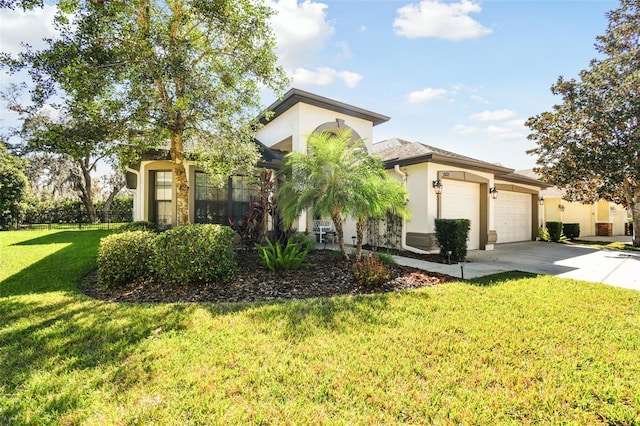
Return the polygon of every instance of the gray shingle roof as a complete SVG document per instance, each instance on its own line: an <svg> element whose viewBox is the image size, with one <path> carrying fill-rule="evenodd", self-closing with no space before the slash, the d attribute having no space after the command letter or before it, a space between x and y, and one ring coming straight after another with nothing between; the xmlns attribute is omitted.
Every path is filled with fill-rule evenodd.
<svg viewBox="0 0 640 426"><path fill-rule="evenodd" d="M550 186L538 180L534 177L514 172L514 169L509 168L496 164L486 162L462 155L436 147L419 142L412 142L397 138L392 138L372 145L372 153L380 156L388 168L398 165L404 165L417 164L427 162L436 162L442 164L451 165L463 168L493 173L497 179L543 187Z"/></svg>

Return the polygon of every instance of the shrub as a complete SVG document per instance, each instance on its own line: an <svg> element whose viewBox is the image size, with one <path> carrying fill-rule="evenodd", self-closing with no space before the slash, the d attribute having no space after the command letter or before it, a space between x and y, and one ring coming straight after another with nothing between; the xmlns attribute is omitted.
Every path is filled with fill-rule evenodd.
<svg viewBox="0 0 640 426"><path fill-rule="evenodd" d="M140 282L152 277L151 266L154 250L154 243L156 235L150 232L140 231L130 231L111 235L101 239L98 257L98 279L105 288L123 285L132 282Z"/></svg>
<svg viewBox="0 0 640 426"><path fill-rule="evenodd" d="M94 204L99 219L104 223L109 222L113 223L124 222L131 222L133 219L133 197L122 195L114 198L107 212L104 211L105 201L99 201Z"/></svg>
<svg viewBox="0 0 640 426"><path fill-rule="evenodd" d="M369 287L378 286L390 280L391 274L387 266L377 254L370 253L362 258L361 260L354 263L352 268L356 281L361 285Z"/></svg>
<svg viewBox="0 0 640 426"><path fill-rule="evenodd" d="M296 232L289 237L288 240L301 245L305 249L309 252L315 248L315 243L306 233L302 232Z"/></svg>
<svg viewBox="0 0 640 426"><path fill-rule="evenodd" d="M393 255L392 255L388 253L380 252L376 252L376 254L384 264L390 265L392 264L396 264L395 260L393 259Z"/></svg>
<svg viewBox="0 0 640 426"><path fill-rule="evenodd" d="M549 237L551 241L556 242L560 241L560 240L562 236L562 222L558 221L547 221L546 223L546 227L549 233Z"/></svg>
<svg viewBox="0 0 640 426"><path fill-rule="evenodd" d="M120 233L124 232L135 231L145 231L156 232L158 231L157 226L155 223L147 221L135 221L133 222L125 223L117 228L116 232Z"/></svg>
<svg viewBox="0 0 640 426"><path fill-rule="evenodd" d="M156 277L164 283L171 285L186 285L194 281L213 282L226 282L234 278L237 268L232 244L234 232L230 227L210 224L193 224L174 228L159 234L156 240L156 248L153 263L153 270Z"/></svg>
<svg viewBox="0 0 640 426"><path fill-rule="evenodd" d="M470 226L470 219L435 219L436 236L440 250L440 255L455 262L465 259L467 252L467 243Z"/></svg>
<svg viewBox="0 0 640 426"><path fill-rule="evenodd" d="M304 266L311 266L304 262L309 251L310 245L304 241L299 242L295 242L294 238L290 238L284 248L279 242L273 243L267 238L266 240L267 246L263 246L258 244L255 245L259 252L266 266L272 271L293 270L299 269Z"/></svg>
<svg viewBox="0 0 640 426"><path fill-rule="evenodd" d="M580 224L578 223L567 223L562 225L562 231L565 237L574 240L574 239L579 237L580 235Z"/></svg>

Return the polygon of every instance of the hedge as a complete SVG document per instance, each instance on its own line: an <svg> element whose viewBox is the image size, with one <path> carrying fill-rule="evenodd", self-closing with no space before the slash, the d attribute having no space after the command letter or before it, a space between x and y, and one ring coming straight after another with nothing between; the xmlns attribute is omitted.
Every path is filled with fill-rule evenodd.
<svg viewBox="0 0 640 426"><path fill-rule="evenodd" d="M556 242L560 241L560 240L562 236L562 228L563 230L562 222L558 221L548 221L545 223L549 234L549 239L550 237L551 241Z"/></svg>
<svg viewBox="0 0 640 426"><path fill-rule="evenodd" d="M100 283L106 288L123 285L133 282L142 282L152 277L151 263L154 256L154 245L156 234L145 231L132 231L114 234L101 239L98 257L98 275Z"/></svg>
<svg viewBox="0 0 640 426"><path fill-rule="evenodd" d="M231 227L211 224L191 224L177 227L166 231L158 235L153 263L153 270L157 279L164 283L171 285L186 285L192 282L226 282L234 278L237 270L233 248L233 237L235 233Z"/></svg>
<svg viewBox="0 0 640 426"><path fill-rule="evenodd" d="M580 224L578 223L566 223L562 225L562 231L565 237L570 239L572 240L579 237L580 235Z"/></svg>
<svg viewBox="0 0 640 426"><path fill-rule="evenodd" d="M467 252L467 243L470 226L470 219L435 219L436 238L437 238L441 256L452 261L457 262L465 259Z"/></svg>

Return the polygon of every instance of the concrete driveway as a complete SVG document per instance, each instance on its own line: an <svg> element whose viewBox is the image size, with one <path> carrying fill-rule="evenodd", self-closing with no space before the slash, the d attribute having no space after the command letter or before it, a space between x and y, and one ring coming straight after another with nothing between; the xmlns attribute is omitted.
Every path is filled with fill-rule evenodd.
<svg viewBox="0 0 640 426"><path fill-rule="evenodd" d="M487 251L475 250L468 252L467 259L471 264L476 263L492 267L497 270L516 270L595 282L599 282L615 286L640 290L640 252L608 250L600 250L583 246L569 245L536 241L502 244L497 245L494 251Z"/></svg>

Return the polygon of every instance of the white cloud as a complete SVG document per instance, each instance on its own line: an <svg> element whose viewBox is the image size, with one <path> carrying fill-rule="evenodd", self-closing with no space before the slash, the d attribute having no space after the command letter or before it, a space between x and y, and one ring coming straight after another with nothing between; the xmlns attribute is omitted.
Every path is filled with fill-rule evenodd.
<svg viewBox="0 0 640 426"><path fill-rule="evenodd" d="M448 92L446 89L427 88L420 91L416 91L412 92L408 95L408 102L414 104L418 104L444 99Z"/></svg>
<svg viewBox="0 0 640 426"><path fill-rule="evenodd" d="M499 126L491 125L486 128L485 131L491 139L505 141L520 140L527 136L517 131L518 130L510 126Z"/></svg>
<svg viewBox="0 0 640 426"><path fill-rule="evenodd" d="M278 1L270 1L270 5L277 12L272 17L271 22L277 41L277 53L281 63L286 68L291 69L307 65L325 46L326 41L335 33L334 25L326 20L326 10L328 6L322 3L313 2L309 0L299 3L295 0L280 0Z"/></svg>
<svg viewBox="0 0 640 426"><path fill-rule="evenodd" d="M463 125L460 124L453 127L452 131L454 134L465 135L471 135L480 133L482 130L476 127Z"/></svg>
<svg viewBox="0 0 640 426"><path fill-rule="evenodd" d="M338 48L340 52L337 56L338 60L351 58L353 56L346 41L341 41L336 43L336 47Z"/></svg>
<svg viewBox="0 0 640 426"><path fill-rule="evenodd" d="M489 101L482 97L478 95L472 95L471 94L470 99L479 103L485 104L489 104Z"/></svg>
<svg viewBox="0 0 640 426"><path fill-rule="evenodd" d="M468 0L463 0L458 3L447 3L431 0L424 0L419 3L406 5L397 10L397 16L393 24L395 33L411 39L425 37L442 38L454 41L477 38L493 32L470 17L470 13L480 13L481 6Z"/></svg>
<svg viewBox="0 0 640 426"><path fill-rule="evenodd" d="M525 131L524 120L513 118L512 120L513 113L505 114L506 109L499 111L485 111L485 113L477 114L471 117L482 115L482 119L476 121L498 121L498 123L489 125L485 127L478 127L459 124L452 128L452 133L463 136L479 135L480 137L484 137L490 141L520 141L526 138L527 132ZM494 113L502 113L500 114L492 114Z"/></svg>
<svg viewBox="0 0 640 426"><path fill-rule="evenodd" d="M289 73L294 85L309 86L327 86L341 81L346 86L349 88L353 88L357 86L363 77L362 75L349 71L338 71L334 69L326 67L320 67L313 71L300 67Z"/></svg>
<svg viewBox="0 0 640 426"><path fill-rule="evenodd" d="M42 41L45 38L53 38L58 34L53 24L53 19L57 10L56 6L46 4L41 8L36 8L30 11L4 9L0 9L0 51L14 55L19 53L25 49L21 46L21 42L27 43L37 49L43 48L47 45Z"/></svg>
<svg viewBox="0 0 640 426"><path fill-rule="evenodd" d="M503 109L501 110L496 110L492 111L486 110L482 112L471 115L471 119L475 121L482 121L480 122L489 121L502 121L506 120L511 119L515 116L515 112L507 109Z"/></svg>

